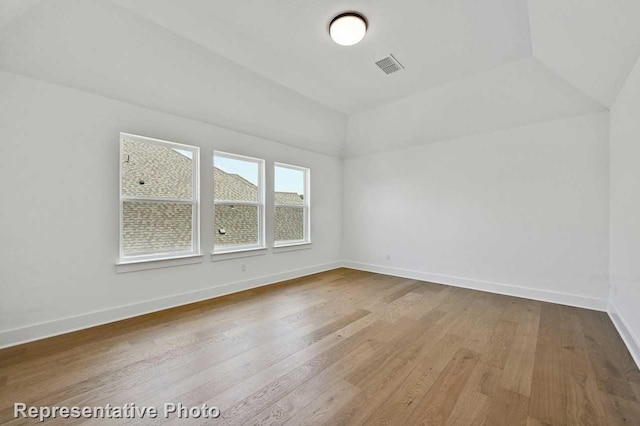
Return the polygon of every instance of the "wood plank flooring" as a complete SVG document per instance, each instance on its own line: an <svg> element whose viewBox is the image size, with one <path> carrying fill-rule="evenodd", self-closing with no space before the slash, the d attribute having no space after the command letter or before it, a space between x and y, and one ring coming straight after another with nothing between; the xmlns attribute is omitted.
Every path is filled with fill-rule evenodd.
<svg viewBox="0 0 640 426"><path fill-rule="evenodd" d="M605 313L344 269L337 270L60 336L0 351L0 423L23 424L26 420L13 418L13 402L22 402L32 406L120 406L126 403L162 408L165 402L182 403L189 407L205 403L219 407L223 416L215 420L190 420L183 423L233 425L348 425L371 424L398 425L640 425L640 373ZM184 422L160 417L156 419L111 421L115 424L176 424ZM50 419L47 424L105 423L97 419Z"/></svg>

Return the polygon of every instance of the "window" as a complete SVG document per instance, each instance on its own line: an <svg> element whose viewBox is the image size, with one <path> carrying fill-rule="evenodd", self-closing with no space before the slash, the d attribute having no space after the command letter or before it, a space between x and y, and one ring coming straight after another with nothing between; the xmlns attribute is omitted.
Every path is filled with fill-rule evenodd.
<svg viewBox="0 0 640 426"><path fill-rule="evenodd" d="M275 192L274 196L275 206L274 230L275 234L275 246L281 246L310 243L310 170L306 168L278 163L275 163Z"/></svg>
<svg viewBox="0 0 640 426"><path fill-rule="evenodd" d="M214 168L214 254L229 252L265 248L264 230L264 160L220 152L214 152L213 164Z"/></svg>
<svg viewBox="0 0 640 426"><path fill-rule="evenodd" d="M121 263L172 258L199 254L199 148L150 138L121 133L120 138L120 259Z"/></svg>

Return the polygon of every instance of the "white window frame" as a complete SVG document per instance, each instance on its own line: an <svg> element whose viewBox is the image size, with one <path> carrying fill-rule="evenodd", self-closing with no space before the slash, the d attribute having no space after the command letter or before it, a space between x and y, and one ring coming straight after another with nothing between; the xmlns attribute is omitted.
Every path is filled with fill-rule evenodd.
<svg viewBox="0 0 640 426"><path fill-rule="evenodd" d="M216 200L215 189L214 184L214 209L213 213L214 227L214 233L217 232L217 226L215 222L215 208L219 205L233 205L256 206L258 209L258 243L249 245L232 245L221 247L216 247L215 237L213 243L213 255L219 255L257 250L266 250L265 213L265 160L263 159L220 151L214 151L211 166L215 168L215 157L221 157L236 160L254 163L258 165L258 183L257 187L258 197L257 201Z"/></svg>
<svg viewBox="0 0 640 426"><path fill-rule="evenodd" d="M126 133L120 133L119 181L119 192L120 208L119 219L119 265L134 263L185 258L197 256L201 256L200 247L200 170L199 147ZM179 150L187 151L192 153L192 199L179 199L160 197L141 197L125 196L122 191L123 171L123 144L125 139ZM173 250L135 255L125 255L123 245L124 241L123 228L123 211L125 202L145 202L189 204L192 206L192 239L191 250Z"/></svg>
<svg viewBox="0 0 640 426"><path fill-rule="evenodd" d="M278 162L274 162L274 186L273 190L274 198L274 248L306 245L311 244L311 217L310 176L311 172L310 168L283 163ZM303 172L304 178L304 193L303 202L304 222L303 226L304 230L304 237L300 240L278 241L275 240L275 211L277 207L285 206L286 207L296 207L289 204L276 203L275 198L275 172L276 168L286 168Z"/></svg>

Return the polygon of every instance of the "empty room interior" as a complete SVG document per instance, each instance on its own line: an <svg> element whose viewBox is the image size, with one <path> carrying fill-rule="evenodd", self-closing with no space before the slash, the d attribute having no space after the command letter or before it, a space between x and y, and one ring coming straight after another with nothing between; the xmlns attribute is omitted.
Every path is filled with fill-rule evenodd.
<svg viewBox="0 0 640 426"><path fill-rule="evenodd" d="M640 1L627 0L0 0L0 424L415 425L640 425Z"/></svg>

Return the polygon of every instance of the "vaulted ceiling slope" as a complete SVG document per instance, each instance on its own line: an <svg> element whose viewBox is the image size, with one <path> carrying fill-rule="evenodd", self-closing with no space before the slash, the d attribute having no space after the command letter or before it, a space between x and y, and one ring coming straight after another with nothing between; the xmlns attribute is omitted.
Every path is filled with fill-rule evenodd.
<svg viewBox="0 0 640 426"><path fill-rule="evenodd" d="M41 0L0 0L0 27L5 25L25 12Z"/></svg>
<svg viewBox="0 0 640 426"><path fill-rule="evenodd" d="M347 119L344 115L264 77L128 11L107 0L64 0L60 1L41 1L0 28L0 69L188 118L210 123L309 150L335 156L341 156Z"/></svg>
<svg viewBox="0 0 640 426"><path fill-rule="evenodd" d="M23 1L35 5L24 15L16 0L0 0L1 23L14 19L0 31L0 68L247 132L323 153L352 156L370 152L450 139L516 126L606 110L613 102L640 53L640 0L352 0L301 1L297 0L99 0ZM328 37L327 26L331 18L346 9L361 11L369 19L369 31L361 44L347 48L336 46ZM390 75L384 74L374 63L392 52L407 69Z"/></svg>
<svg viewBox="0 0 640 426"><path fill-rule="evenodd" d="M203 0L112 0L144 17L307 96L345 113L355 112L514 60L532 54L526 0L457 0L453 1L397 0L333 0L311 1L289 0L245 0L239 1ZM328 35L328 23L335 16L346 9L358 10L367 17L370 25L366 38L356 46L346 48L333 44ZM402 74L387 77L374 63L392 52L407 69Z"/></svg>
<svg viewBox="0 0 640 426"><path fill-rule="evenodd" d="M457 81L364 111L352 115L349 120L345 156L356 156L362 153L388 150L486 133L503 129L578 115L605 111L601 104L574 88L534 58L526 58Z"/></svg>
<svg viewBox="0 0 640 426"><path fill-rule="evenodd" d="M577 88L591 96L608 107L612 105L640 54L640 0L529 0L529 8L534 56Z"/></svg>

